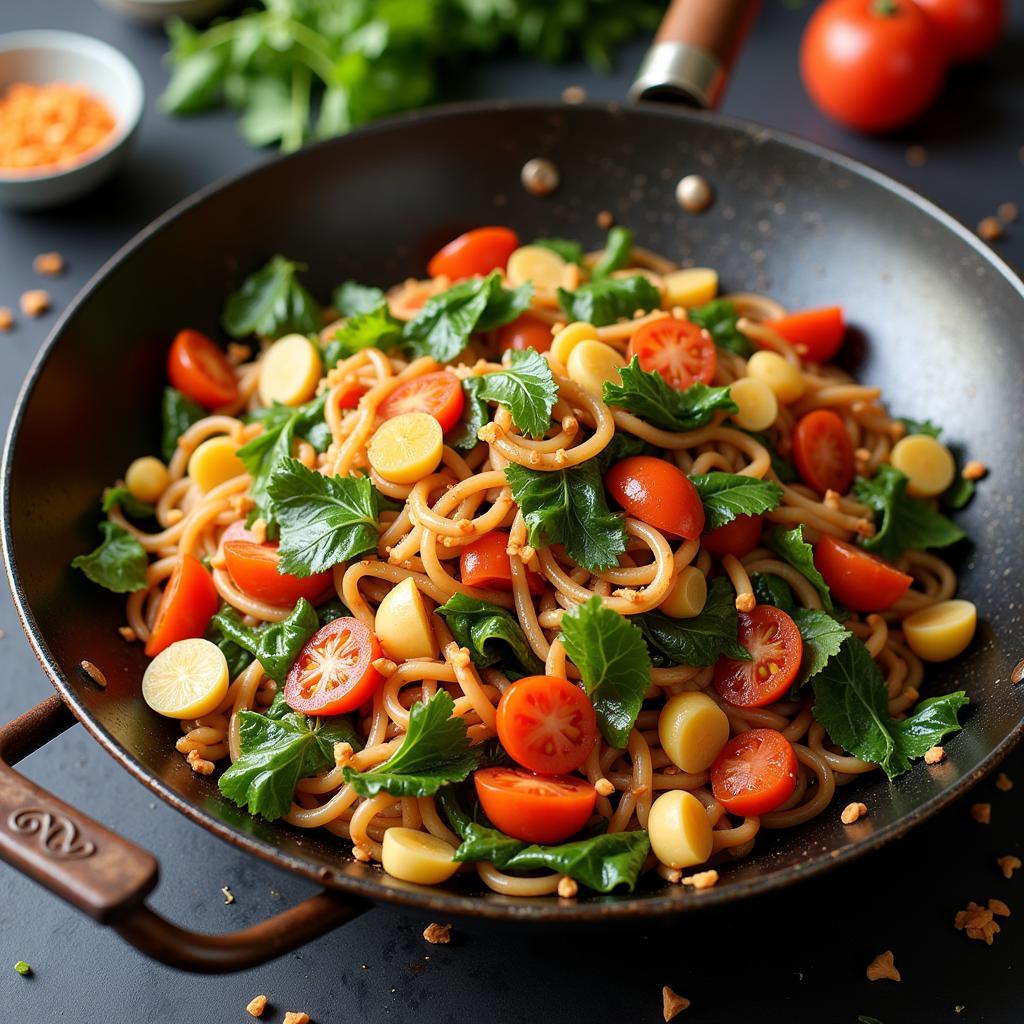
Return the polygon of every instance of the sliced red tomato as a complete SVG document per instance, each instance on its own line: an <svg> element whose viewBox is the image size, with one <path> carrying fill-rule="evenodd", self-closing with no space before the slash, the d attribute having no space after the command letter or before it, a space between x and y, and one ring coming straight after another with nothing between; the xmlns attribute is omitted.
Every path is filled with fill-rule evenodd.
<svg viewBox="0 0 1024 1024"><path fill-rule="evenodd" d="M246 541L254 543L258 543L256 535L253 531L246 527L245 520L240 519L231 523L224 531L220 538L221 544L226 544L231 541Z"/></svg>
<svg viewBox="0 0 1024 1024"><path fill-rule="evenodd" d="M234 582L243 592L256 599L283 608L292 608L301 597L312 602L322 595L331 582L332 573L328 571L301 578L281 571L276 543L260 544L244 540L231 540L223 544L223 549L227 570Z"/></svg>
<svg viewBox="0 0 1024 1024"><path fill-rule="evenodd" d="M464 407L464 395L460 380L446 369L425 374L411 379L400 385L387 396L378 408L379 415L385 419L412 412L422 412L434 416L445 433L458 423Z"/></svg>
<svg viewBox="0 0 1024 1024"><path fill-rule="evenodd" d="M889 607L902 597L913 581L912 577L898 570L883 560L859 548L824 534L815 547L814 562L837 601L855 611L866 612L881 611Z"/></svg>
<svg viewBox="0 0 1024 1024"><path fill-rule="evenodd" d="M597 737L596 715L589 697L577 686L563 678L542 675L525 677L515 682L504 692L497 706L496 727L499 740L508 754L525 769L545 775L559 775L574 771L582 766L593 748Z"/></svg>
<svg viewBox="0 0 1024 1024"><path fill-rule="evenodd" d="M829 489L843 495L848 490L853 480L855 469L853 445L842 419L830 409L818 409L804 415L797 423L792 435L792 452L797 471L806 484L823 495Z"/></svg>
<svg viewBox="0 0 1024 1024"><path fill-rule="evenodd" d="M428 272L431 277L445 276L454 281L477 275L483 276L495 269L504 269L512 252L520 246L517 234L509 228L497 226L486 226L469 231L454 239L437 252L428 263Z"/></svg>
<svg viewBox="0 0 1024 1024"><path fill-rule="evenodd" d="M526 842L544 844L561 842L579 831L590 819L596 800L596 791L590 783L581 778L567 775L541 776L519 769L494 767L477 770L474 775L475 788L484 812L496 828L508 835Z"/></svg>
<svg viewBox="0 0 1024 1024"><path fill-rule="evenodd" d="M199 560L190 554L184 554L171 576L162 595L155 622L145 648L146 656L154 657L171 644L179 640L202 637L219 606L220 599L210 574Z"/></svg>
<svg viewBox="0 0 1024 1024"><path fill-rule="evenodd" d="M613 465L605 475L605 485L611 495L628 514L671 535L689 540L699 537L705 525L705 513L699 494L684 473L672 463L658 457L641 455L628 457Z"/></svg>
<svg viewBox="0 0 1024 1024"><path fill-rule="evenodd" d="M841 307L829 307L798 312L766 323L795 347L802 358L810 362L823 363L832 359L841 346L845 332L845 324Z"/></svg>
<svg viewBox="0 0 1024 1024"><path fill-rule="evenodd" d="M238 394L237 379L233 368L225 355L212 340L195 330L183 329L177 334L169 351L167 363L167 375L172 385L192 400L205 407L211 409L226 405L236 401Z"/></svg>
<svg viewBox="0 0 1024 1024"><path fill-rule="evenodd" d="M778 701L787 694L799 670L803 653L803 642L797 625L787 613L771 605L757 605L750 613L739 613L738 642L751 654L751 660L743 661L722 657L715 665L714 686L723 699L737 707L762 707Z"/></svg>
<svg viewBox="0 0 1024 1024"><path fill-rule="evenodd" d="M685 390L698 380L708 385L712 383L717 367L717 353L713 340L707 331L691 321L664 318L646 323L634 332L628 345L628 357L638 356L640 368L648 372L657 371L673 388Z"/></svg>
<svg viewBox="0 0 1024 1024"><path fill-rule="evenodd" d="M494 530L463 548L460 558L460 573L462 582L469 586L487 589L496 589L512 592L510 557L507 553L510 534L506 531ZM538 595L544 591L544 577L538 573L527 570L527 581L531 594Z"/></svg>
<svg viewBox="0 0 1024 1024"><path fill-rule="evenodd" d="M354 617L341 617L330 622L313 635L302 648L288 675L285 688L285 699L292 709L312 716L329 716L353 711L372 697L383 678L372 663L382 656L380 643L364 624Z"/></svg>
<svg viewBox="0 0 1024 1024"><path fill-rule="evenodd" d="M737 558L743 558L757 547L761 539L763 520L762 515L740 515L727 524L705 533L701 537L701 546L712 553L720 555L731 554Z"/></svg>
<svg viewBox="0 0 1024 1024"><path fill-rule="evenodd" d="M539 352L545 352L550 349L553 338L550 324L529 315L525 314L498 329L497 335L498 347L501 353L511 350L523 350L532 348Z"/></svg>
<svg viewBox="0 0 1024 1024"><path fill-rule="evenodd" d="M349 381L340 388L337 394L337 405L339 409L351 409L356 407L359 401L369 388L357 381Z"/></svg>
<svg viewBox="0 0 1024 1024"><path fill-rule="evenodd" d="M724 747L711 767L712 794L730 813L743 816L758 816L776 809L788 799L795 790L798 764L793 747L780 731L769 728L756 728L736 735Z"/></svg>

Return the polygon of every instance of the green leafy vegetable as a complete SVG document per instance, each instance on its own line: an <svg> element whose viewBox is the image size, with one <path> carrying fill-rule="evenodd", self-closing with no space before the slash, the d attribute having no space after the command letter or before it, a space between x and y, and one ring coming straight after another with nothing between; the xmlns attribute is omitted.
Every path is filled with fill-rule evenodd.
<svg viewBox="0 0 1024 1024"><path fill-rule="evenodd" d="M514 499L519 505L529 532L530 544L536 547L561 542L572 561L590 570L605 569L618 564L618 556L626 550L626 536L623 515L609 511L605 496L599 463L593 458L573 468L554 471L536 471L511 463L505 471Z"/></svg>
<svg viewBox="0 0 1024 1024"><path fill-rule="evenodd" d="M712 472L690 478L699 493L705 509L706 529L715 529L730 522L738 516L760 514L773 509L781 502L783 492L781 487L773 482L743 475L721 472Z"/></svg>
<svg viewBox="0 0 1024 1024"><path fill-rule="evenodd" d="M23 976L29 976L32 972L31 966L27 962L19 960L14 964L14 970L19 974Z"/></svg>
<svg viewBox="0 0 1024 1024"><path fill-rule="evenodd" d="M657 612L647 613L636 617L644 636L651 645L667 657L672 663L693 666L706 666L714 663L722 655L738 660L751 660L751 655L738 641L738 621L733 588L725 577L719 577L710 584L705 605L700 614L692 618L674 619Z"/></svg>
<svg viewBox="0 0 1024 1024"><path fill-rule="evenodd" d="M753 353L754 349L751 343L737 328L738 315L734 306L729 300L715 299L705 305L688 309L687 314L690 320L708 331L716 345L746 358Z"/></svg>
<svg viewBox="0 0 1024 1024"><path fill-rule="evenodd" d="M908 770L912 761L949 734L959 730L957 711L970 702L962 690L922 701L911 716L901 720L892 719L888 713L888 689L880 670L862 641L850 635L837 653L813 679L815 717L824 727L834 742L861 759L880 765L890 779Z"/></svg>
<svg viewBox="0 0 1024 1024"><path fill-rule="evenodd" d="M944 507L955 511L963 509L971 500L975 494L976 488L974 481L968 479L958 473L950 486L942 495L941 502Z"/></svg>
<svg viewBox="0 0 1024 1024"><path fill-rule="evenodd" d="M267 675L280 685L284 684L287 674L306 641L319 629L321 624L316 611L306 599L301 598L287 617L280 622L266 624L256 628L245 626L236 610L226 606L212 618L211 624L223 638L230 641L259 660Z"/></svg>
<svg viewBox="0 0 1024 1024"><path fill-rule="evenodd" d="M875 514L877 531L874 536L861 541L864 548L889 559L894 559L907 549L943 548L964 539L967 534L946 517L934 510L928 502L906 496L908 477L887 463L882 463L873 479L857 478L854 484L854 493L857 499L872 508Z"/></svg>
<svg viewBox="0 0 1024 1024"><path fill-rule="evenodd" d="M599 280L628 265L633 241L633 234L631 230L622 226L615 226L609 230L603 255L596 265L591 269L591 280Z"/></svg>
<svg viewBox="0 0 1024 1024"><path fill-rule="evenodd" d="M739 408L731 398L728 386L709 387L699 380L684 391L680 391L670 386L658 372L641 370L638 356L634 356L628 365L620 371L620 383L604 382L603 397L607 404L625 409L661 429L678 432L695 430L710 423L717 413L734 413Z"/></svg>
<svg viewBox="0 0 1024 1024"><path fill-rule="evenodd" d="M793 483L799 478L794 466L790 461L782 458L776 449L770 436L766 433L751 431L744 431L768 450L772 468L779 480L785 483Z"/></svg>
<svg viewBox="0 0 1024 1024"><path fill-rule="evenodd" d="M658 290L645 276L637 274L626 278L592 280L581 285L573 292L558 288L558 299L560 306L570 321L585 321L597 326L612 324L621 318L630 318L638 308L646 312L659 308L660 298Z"/></svg>
<svg viewBox="0 0 1024 1024"><path fill-rule="evenodd" d="M319 623L321 627L338 618L343 617L347 617L351 615L350 611L339 599L333 599L321 605L317 608L317 612Z"/></svg>
<svg viewBox="0 0 1024 1024"><path fill-rule="evenodd" d="M150 517L154 515L155 509L153 505L140 501L131 494L126 486L107 488L104 492L101 505L102 511L109 512L115 505L128 517L137 519Z"/></svg>
<svg viewBox="0 0 1024 1024"><path fill-rule="evenodd" d="M905 417L900 417L899 422L903 425L906 435L924 435L939 439L943 429L928 419L922 420L917 420Z"/></svg>
<svg viewBox="0 0 1024 1024"><path fill-rule="evenodd" d="M813 547L803 539L803 523L786 532L779 526L770 531L767 538L769 546L786 562L803 575L812 585L819 595L826 610L832 613L834 606L829 587L815 565Z"/></svg>
<svg viewBox="0 0 1024 1024"><path fill-rule="evenodd" d="M90 553L77 556L71 563L72 567L80 570L93 582L115 593L128 593L145 588L148 559L140 542L124 528L110 521L103 521L98 525L104 539L99 546Z"/></svg>
<svg viewBox="0 0 1024 1024"><path fill-rule="evenodd" d="M457 643L468 649L473 662L482 668L513 661L527 673L541 673L543 666L527 642L517 618L508 610L462 593L456 593L435 611L445 619Z"/></svg>
<svg viewBox="0 0 1024 1024"><path fill-rule="evenodd" d="M611 746L624 750L641 707L644 695L651 684L651 664L643 634L629 619L604 606L601 598L596 595L586 602L567 611L563 617L561 638L568 655L580 671L585 690L591 698L602 734Z"/></svg>
<svg viewBox="0 0 1024 1024"><path fill-rule="evenodd" d="M469 377L461 380L465 403L460 422L450 431L445 436L446 443L459 451L470 451L479 443L477 433L490 419L489 407L480 394L484 379L483 377Z"/></svg>
<svg viewBox="0 0 1024 1024"><path fill-rule="evenodd" d="M551 422L551 410L558 397L558 389L547 360L533 349L511 352L509 368L484 375L476 389L474 397L501 403L508 408L514 423L524 435L535 438L543 437Z"/></svg>
<svg viewBox="0 0 1024 1024"><path fill-rule="evenodd" d="M319 330L322 325L322 314L319 305L297 278L297 272L306 268L277 254L266 266L247 277L239 290L228 297L222 317L222 325L229 335L237 338L255 334L266 337L277 338L290 333L310 334Z"/></svg>
<svg viewBox="0 0 1024 1024"><path fill-rule="evenodd" d="M465 722L461 718L453 717L454 701L446 691L440 689L427 703L415 703L411 708L408 729L398 750L386 761L363 773L347 767L343 771L345 780L360 796L369 797L384 792L398 796L432 796L445 784L463 781L478 764L477 753L470 748Z"/></svg>
<svg viewBox="0 0 1024 1024"><path fill-rule="evenodd" d="M791 613L799 629L803 643L803 655L800 672L796 685L800 686L821 671L832 657L838 654L843 643L852 634L832 616L823 611L799 607L794 609Z"/></svg>
<svg viewBox="0 0 1024 1024"><path fill-rule="evenodd" d="M382 300L376 307L349 316L343 326L336 329L334 336L325 347L323 357L325 368L330 370L341 360L369 347L375 347L385 350L400 343L402 335L402 324L389 313L387 303Z"/></svg>
<svg viewBox="0 0 1024 1024"><path fill-rule="evenodd" d="M371 312L379 308L385 297L384 293L381 289L374 286L368 286L349 280L335 289L332 295L332 301L339 317L350 317Z"/></svg>
<svg viewBox="0 0 1024 1024"><path fill-rule="evenodd" d="M598 463L600 473L603 478L609 467L626 458L640 454L654 454L656 450L640 437L621 430L615 433L611 441L593 460Z"/></svg>
<svg viewBox="0 0 1024 1024"><path fill-rule="evenodd" d="M750 577L757 603L772 605L792 616L795 607L795 603L792 591L788 583L779 577L769 573L755 573Z"/></svg>
<svg viewBox="0 0 1024 1024"><path fill-rule="evenodd" d="M367 477L328 477L309 469L297 460L289 458L283 461L271 476L267 490L281 533L279 550L281 570L300 577L306 577L376 549L379 533L379 517L385 501Z"/></svg>
<svg viewBox="0 0 1024 1024"><path fill-rule="evenodd" d="M179 391L168 386L163 393L161 408L162 416L162 443L161 447L164 460L169 462L177 450L179 437L195 423L206 415L206 411Z"/></svg>
<svg viewBox="0 0 1024 1024"><path fill-rule="evenodd" d="M556 253L566 262L582 266L584 254L582 246L578 241L560 238L543 238L532 241L532 245L546 248Z"/></svg>

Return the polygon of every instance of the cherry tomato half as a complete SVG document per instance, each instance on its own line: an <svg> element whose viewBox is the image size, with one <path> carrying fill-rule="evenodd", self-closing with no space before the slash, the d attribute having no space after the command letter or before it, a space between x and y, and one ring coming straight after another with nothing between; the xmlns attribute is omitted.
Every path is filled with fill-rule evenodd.
<svg viewBox="0 0 1024 1024"><path fill-rule="evenodd" d="M827 535L823 535L815 547L814 562L837 601L855 611L865 612L880 611L889 607L903 596L913 581L912 577L901 572L881 559L866 551Z"/></svg>
<svg viewBox="0 0 1024 1024"><path fill-rule="evenodd" d="M222 545L228 573L241 591L254 598L282 608L292 608L301 597L312 602L322 594L331 581L332 573L328 571L302 578L280 571L277 544L260 544L244 540L230 540Z"/></svg>
<svg viewBox="0 0 1024 1024"><path fill-rule="evenodd" d="M751 661L742 661L723 657L715 664L714 687L723 699L736 707L762 707L772 704L786 695L799 670L803 653L803 642L797 625L787 613L771 605L758 605L749 613L739 613L738 642L753 656Z"/></svg>
<svg viewBox="0 0 1024 1024"><path fill-rule="evenodd" d="M183 329L177 334L168 353L167 374L172 385L192 400L205 407L211 409L226 405L236 401L238 394L238 385L234 370L225 355L212 340L195 330Z"/></svg>
<svg viewBox="0 0 1024 1024"><path fill-rule="evenodd" d="M946 55L939 33L923 10L910 0L827 0L816 8L808 23L801 44L800 63L803 82L813 101L826 115L847 126L864 132L883 132L902 126L922 113L939 92L946 68Z"/></svg>
<svg viewBox="0 0 1024 1024"><path fill-rule="evenodd" d="M474 779L476 791L486 816L497 828L508 835L526 842L544 844L557 843L569 838L584 826L592 814L596 799L595 788L584 779L572 776L541 776L519 769L493 767L475 771Z"/></svg>
<svg viewBox="0 0 1024 1024"><path fill-rule="evenodd" d="M378 409L379 415L385 419L412 412L423 412L433 416L445 433L458 423L464 407L464 395L460 381L454 374L446 370L440 370L415 377L398 386L383 400Z"/></svg>
<svg viewBox="0 0 1024 1024"><path fill-rule="evenodd" d="M357 618L341 617L330 622L313 635L302 648L288 675L285 688L285 698L290 708L314 716L328 716L353 711L373 696L383 678L372 663L381 656L381 647L376 637Z"/></svg>
<svg viewBox="0 0 1024 1024"><path fill-rule="evenodd" d="M705 522L704 508L699 495L692 483L675 465L657 457L640 455L626 458L612 466L605 475L605 487L627 514L672 535L690 540L700 536Z"/></svg>
<svg viewBox="0 0 1024 1024"><path fill-rule="evenodd" d="M644 324L633 333L628 346L628 358L638 357L640 367L647 372L656 371L672 386L679 390L685 390L698 380L707 385L712 383L717 367L717 353L713 340L706 330L689 321L664 318Z"/></svg>
<svg viewBox="0 0 1024 1024"><path fill-rule="evenodd" d="M705 533L701 537L701 546L712 553L720 555L731 554L737 558L743 558L757 547L762 533L763 519L762 515L740 515L727 524Z"/></svg>
<svg viewBox="0 0 1024 1024"><path fill-rule="evenodd" d="M855 468L853 446L843 421L836 413L828 409L817 409L803 416L797 423L792 435L792 454L798 473L807 485L822 494L829 490L842 494L848 490L853 480Z"/></svg>
<svg viewBox="0 0 1024 1024"><path fill-rule="evenodd" d="M428 263L428 272L431 277L445 276L454 281L477 275L482 276L497 268L505 269L509 256L520 246L517 234L507 227L488 226L469 231L455 238L436 253Z"/></svg>
<svg viewBox="0 0 1024 1024"><path fill-rule="evenodd" d="M510 557L507 553L509 535L508 531L493 530L463 548L460 557L460 573L462 582L469 586L512 592L512 578L510 564ZM527 582L531 594L538 595L544 591L544 577L537 573L527 570Z"/></svg>
<svg viewBox="0 0 1024 1024"><path fill-rule="evenodd" d="M800 356L810 362L823 363L831 360L842 345L845 332L845 325L841 306L801 311L773 321L768 321L766 325L772 328L793 345Z"/></svg>
<svg viewBox="0 0 1024 1024"><path fill-rule="evenodd" d="M711 783L714 797L732 814L746 816L758 816L776 809L788 799L795 790L797 774L797 760L792 745L779 731L769 728L756 728L736 735L724 747L711 767Z"/></svg>
<svg viewBox="0 0 1024 1024"><path fill-rule="evenodd" d="M969 61L982 56L991 50L1002 32L1005 18L1005 0L914 0L917 5L925 10L944 42L951 59L956 62Z"/></svg>
<svg viewBox="0 0 1024 1024"><path fill-rule="evenodd" d="M210 574L199 560L190 554L184 554L172 574L163 592L154 625L145 647L146 656L154 657L171 644L182 639L202 637L219 606L220 599Z"/></svg>
<svg viewBox="0 0 1024 1024"><path fill-rule="evenodd" d="M525 677L515 682L504 692L497 706L496 727L499 740L506 751L517 763L528 770L546 775L557 775L574 771L582 766L593 748L597 737L596 715L589 697L577 686L563 678L541 675Z"/></svg>
<svg viewBox="0 0 1024 1024"><path fill-rule="evenodd" d="M337 394L337 405L339 409L351 409L356 408L361 398L369 389L364 385L357 381L349 381L340 388Z"/></svg>
<svg viewBox="0 0 1024 1024"><path fill-rule="evenodd" d="M528 315L523 315L498 329L497 335L498 347L501 353L511 350L523 350L532 348L539 352L545 352L550 349L553 338L551 325Z"/></svg>

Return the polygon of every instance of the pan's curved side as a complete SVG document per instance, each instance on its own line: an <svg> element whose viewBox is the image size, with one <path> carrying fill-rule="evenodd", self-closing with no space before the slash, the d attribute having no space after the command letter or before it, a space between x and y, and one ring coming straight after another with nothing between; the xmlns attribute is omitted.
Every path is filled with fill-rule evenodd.
<svg viewBox="0 0 1024 1024"><path fill-rule="evenodd" d="M716 266L727 289L764 289L793 307L842 303L862 337L849 353L859 374L884 387L896 413L933 417L993 471L963 523L978 544L965 560L964 593L981 607L986 623L972 656L934 673L934 690L965 684L977 704L940 772L917 769L891 786L879 778L865 783L873 818L855 839L830 816L770 838L700 902L705 906L780 887L878 845L928 815L990 768L1020 735L1024 695L1007 684L1024 602L1021 578L1008 572L1024 555L1014 499L1024 491L1024 475L1008 430L1024 380L1024 352L1019 333L1024 296L1019 280L953 220L881 176L818 149L748 125L671 111L524 104L459 108L404 117L270 163L184 203L115 256L62 318L34 368L16 410L4 454L4 551L16 605L42 663L77 715L120 762L172 804L224 838L290 869L363 896L412 903L431 911L511 918L599 918L676 912L694 901L678 888L649 888L633 897L593 898L567 908L548 901L518 901L409 887L346 859L332 841L259 822L220 798L213 783L193 775L173 749L174 728L147 712L136 691L144 659L115 632L123 610L66 567L74 555L93 546L99 493L137 453L158 449L158 403L167 340L181 325L214 331L224 295L276 251L309 264L309 284L322 296L346 277L381 284L418 273L436 246L467 226L490 222L513 224L524 238L558 234L597 243L596 215L605 209L635 230L638 242L678 260ZM674 182L693 170L708 175L717 193L713 209L697 219L674 204ZM547 199L532 198L518 184L521 164L535 155L551 158L561 171L562 187ZM67 671L85 657L102 667L109 681L103 694Z"/></svg>

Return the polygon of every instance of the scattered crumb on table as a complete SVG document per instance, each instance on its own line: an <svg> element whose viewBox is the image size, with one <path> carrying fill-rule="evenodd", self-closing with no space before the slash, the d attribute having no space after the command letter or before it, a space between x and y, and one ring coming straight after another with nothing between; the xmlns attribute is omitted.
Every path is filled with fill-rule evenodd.
<svg viewBox="0 0 1024 1024"><path fill-rule="evenodd" d="M991 820L991 804L986 802L972 804L969 811L973 820L978 823L988 825Z"/></svg>
<svg viewBox="0 0 1024 1024"><path fill-rule="evenodd" d="M869 981L886 980L901 981L901 975L894 963L894 953L890 950L886 950L878 955L867 965L865 973Z"/></svg>
<svg viewBox="0 0 1024 1024"><path fill-rule="evenodd" d="M268 1000L266 995L260 994L253 998L246 1006L246 1011L252 1016L257 1018L261 1016L266 1008Z"/></svg>
<svg viewBox="0 0 1024 1024"><path fill-rule="evenodd" d="M669 986L663 986L662 990L663 1014L663 1018L666 1023L672 1020L691 1005L690 1000L676 993Z"/></svg>
<svg viewBox="0 0 1024 1024"><path fill-rule="evenodd" d="M423 931L422 936L428 943L435 944L450 944L452 925L448 924L430 923Z"/></svg>

